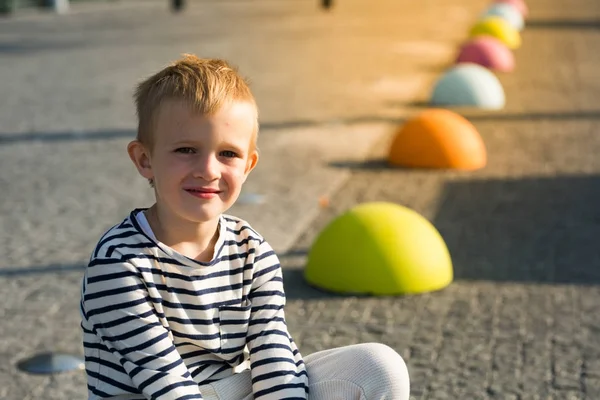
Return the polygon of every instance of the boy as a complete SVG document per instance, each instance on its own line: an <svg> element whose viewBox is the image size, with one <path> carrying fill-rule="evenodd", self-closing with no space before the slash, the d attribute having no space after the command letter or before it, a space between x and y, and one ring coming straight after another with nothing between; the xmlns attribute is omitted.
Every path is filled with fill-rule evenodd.
<svg viewBox="0 0 600 400"><path fill-rule="evenodd" d="M89 399L269 399L317 399L408 399L408 375L401 357L388 347L376 344L359 345L317 353L303 359L285 325L282 274L277 257L266 241L243 220L223 214L237 199L242 185L259 160L256 145L258 129L257 107L247 83L224 61L186 56L139 84L135 96L139 121L137 139L128 144L128 153L138 171L154 187L156 202L149 209L134 209L127 218L104 234L95 248L83 279L81 309ZM250 368L239 372L249 358Z"/></svg>

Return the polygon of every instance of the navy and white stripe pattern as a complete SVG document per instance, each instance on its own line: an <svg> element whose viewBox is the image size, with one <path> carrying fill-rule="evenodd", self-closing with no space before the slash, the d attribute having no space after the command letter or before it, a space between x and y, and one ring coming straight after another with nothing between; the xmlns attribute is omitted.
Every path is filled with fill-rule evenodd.
<svg viewBox="0 0 600 400"><path fill-rule="evenodd" d="M306 399L308 395L308 379L303 359L287 329L284 317L285 300L281 268L277 257L268 243L243 220L225 215L220 218L220 231L213 262L202 263L188 258L146 235L136 220L136 214L144 210L136 209L120 224L113 227L102 237L92 255L82 283L81 310L89 400L111 397L133 399L203 399L198 386L230 376L249 354L254 399Z"/></svg>

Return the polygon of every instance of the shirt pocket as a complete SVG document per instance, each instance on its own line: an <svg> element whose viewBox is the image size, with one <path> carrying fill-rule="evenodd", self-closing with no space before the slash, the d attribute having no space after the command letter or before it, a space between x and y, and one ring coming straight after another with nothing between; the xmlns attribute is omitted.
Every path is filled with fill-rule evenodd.
<svg viewBox="0 0 600 400"><path fill-rule="evenodd" d="M225 358L231 362L241 361L244 348L245 348L251 310L251 304L243 306L223 306L219 307L219 323L221 352Z"/></svg>

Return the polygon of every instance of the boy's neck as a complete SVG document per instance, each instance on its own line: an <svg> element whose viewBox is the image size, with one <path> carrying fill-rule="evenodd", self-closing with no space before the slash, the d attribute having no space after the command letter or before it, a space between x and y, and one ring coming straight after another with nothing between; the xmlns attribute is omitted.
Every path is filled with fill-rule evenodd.
<svg viewBox="0 0 600 400"><path fill-rule="evenodd" d="M145 212L149 224L154 234L159 241L187 257L203 262L208 262L212 260L215 246L218 239L219 232L219 219L202 223L191 223L177 219L175 225L173 216L162 210L155 204Z"/></svg>

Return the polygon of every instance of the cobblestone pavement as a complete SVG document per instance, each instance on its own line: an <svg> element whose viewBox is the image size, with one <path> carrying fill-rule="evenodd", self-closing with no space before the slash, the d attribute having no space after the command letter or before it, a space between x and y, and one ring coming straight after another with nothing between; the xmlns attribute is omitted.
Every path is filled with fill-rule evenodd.
<svg viewBox="0 0 600 400"><path fill-rule="evenodd" d="M4 95L0 100L0 226L0 289L5 300L0 306L0 399L84 399L86 378L79 372L37 377L16 370L16 361L43 350L81 353L77 306L81 269L100 233L130 209L150 202L150 192L129 164L122 149L134 131L131 89L134 82L185 51L231 59L252 79L262 111L261 166L248 183L247 191L265 194L265 204L236 206L233 212L249 219L276 247L284 264L290 328L304 354L339 345L368 341L384 342L397 349L409 363L414 399L600 399L600 318L593 310L600 301L600 252L593 245L600 232L600 107L600 51L600 5L593 0L529 0L531 13L517 57L517 72L499 75L509 102L501 112L464 111L480 131L488 149L489 165L481 171L466 173L388 169L379 161L395 125L418 108L479 12L486 6L486 1L383 1L368 4L355 0L340 0L332 13L320 12L313 1L235 0L194 3L183 15L169 15L163 2L130 2L77 5L72 15L61 16L27 13L0 22L0 90ZM334 296L305 286L301 273L307 250L318 233L331 219L352 205L371 200L389 200L411 207L430 219L445 238L454 259L456 282L440 292L409 297L377 298ZM330 195L331 207L319 210L317 196Z"/></svg>

